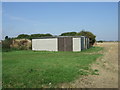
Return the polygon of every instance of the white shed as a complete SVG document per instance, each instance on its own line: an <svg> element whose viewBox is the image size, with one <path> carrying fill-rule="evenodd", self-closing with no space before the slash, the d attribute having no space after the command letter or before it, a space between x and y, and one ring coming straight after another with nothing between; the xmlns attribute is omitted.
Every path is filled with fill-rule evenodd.
<svg viewBox="0 0 120 90"><path fill-rule="evenodd" d="M80 51L84 49L87 49L88 45L88 41L86 37L83 36L79 37L66 36L62 36L60 37L49 37L45 38L47 37L36 39L32 39L32 50L39 51Z"/></svg>

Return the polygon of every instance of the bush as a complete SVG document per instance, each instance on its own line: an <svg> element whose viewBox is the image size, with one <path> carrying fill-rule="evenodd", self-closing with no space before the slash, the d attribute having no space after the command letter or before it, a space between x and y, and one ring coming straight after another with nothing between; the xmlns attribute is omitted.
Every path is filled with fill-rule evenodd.
<svg viewBox="0 0 120 90"><path fill-rule="evenodd" d="M103 43L103 41L101 40L99 41L97 42L99 43Z"/></svg>
<svg viewBox="0 0 120 90"><path fill-rule="evenodd" d="M78 33L76 32L65 32L67 33L63 33L59 36L74 36Z"/></svg>
<svg viewBox="0 0 120 90"><path fill-rule="evenodd" d="M9 38L2 41L2 51L5 52L11 51L14 50L28 50L32 48L32 46L30 42L30 40L29 42L26 38L25 40L19 39L16 41L16 39L11 38L13 39Z"/></svg>
<svg viewBox="0 0 120 90"><path fill-rule="evenodd" d="M12 44L12 39L8 38L9 39L4 39L6 40L2 41L2 51L10 51L11 49L10 45Z"/></svg>
<svg viewBox="0 0 120 90"><path fill-rule="evenodd" d="M19 50L28 50L30 48L28 44L27 45L28 41L27 40L23 40L18 43L19 47L18 46Z"/></svg>
<svg viewBox="0 0 120 90"><path fill-rule="evenodd" d="M77 33L77 36L84 36L88 37L90 41L90 45L93 45L95 43L96 39L95 40L96 37L92 32L86 31L83 30L83 31Z"/></svg>

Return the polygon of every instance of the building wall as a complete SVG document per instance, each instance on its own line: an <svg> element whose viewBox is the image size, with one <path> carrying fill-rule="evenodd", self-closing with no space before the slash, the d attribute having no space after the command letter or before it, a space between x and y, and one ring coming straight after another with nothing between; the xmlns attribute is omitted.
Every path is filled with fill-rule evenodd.
<svg viewBox="0 0 120 90"><path fill-rule="evenodd" d="M88 41L86 36L85 41L85 49L87 49L87 47Z"/></svg>
<svg viewBox="0 0 120 90"><path fill-rule="evenodd" d="M58 38L60 37L56 38L52 38L40 39L32 39L32 50L48 51L80 51L88 48L89 46L89 42L88 44L89 39L83 36L81 37L64 37L60 38L62 37Z"/></svg>
<svg viewBox="0 0 120 90"><path fill-rule="evenodd" d="M64 38L58 38L58 51L64 51Z"/></svg>
<svg viewBox="0 0 120 90"><path fill-rule="evenodd" d="M87 49L89 49L89 38L87 38Z"/></svg>
<svg viewBox="0 0 120 90"><path fill-rule="evenodd" d="M63 37L61 38L62 37L58 38L58 51L73 51L73 40L72 39L74 38L70 37Z"/></svg>
<svg viewBox="0 0 120 90"><path fill-rule="evenodd" d="M84 36L82 36L81 39L81 50L84 50L85 49L85 45L86 41Z"/></svg>
<svg viewBox="0 0 120 90"><path fill-rule="evenodd" d="M87 47L90 48L89 39L88 37L88 42Z"/></svg>
<svg viewBox="0 0 120 90"><path fill-rule="evenodd" d="M81 51L81 38L73 38L73 51Z"/></svg>
<svg viewBox="0 0 120 90"><path fill-rule="evenodd" d="M57 38L50 38L46 39L32 39L32 50L36 50L45 51L58 51L58 42Z"/></svg>

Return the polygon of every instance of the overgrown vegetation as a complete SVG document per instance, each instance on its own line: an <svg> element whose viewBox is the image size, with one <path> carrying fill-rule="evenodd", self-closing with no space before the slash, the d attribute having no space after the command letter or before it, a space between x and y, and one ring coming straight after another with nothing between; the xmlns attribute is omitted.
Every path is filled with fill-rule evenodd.
<svg viewBox="0 0 120 90"><path fill-rule="evenodd" d="M103 43L103 40L98 40L100 41L96 41L99 43Z"/></svg>
<svg viewBox="0 0 120 90"><path fill-rule="evenodd" d="M90 44L93 45L95 43L96 39L95 40L96 36L91 32L82 30L83 31L77 32L69 32L63 33L59 36L85 36L89 38L90 40Z"/></svg>
<svg viewBox="0 0 120 90"><path fill-rule="evenodd" d="M96 39L95 40L96 36L91 32L87 31L80 31L82 32L78 32L77 35L78 36L85 36L89 38L90 40L90 44L93 45L95 43Z"/></svg>
<svg viewBox="0 0 120 90"><path fill-rule="evenodd" d="M62 33L58 36L85 36L89 38L90 40L90 44L93 45L95 43L96 39L95 40L96 37L93 33L88 31L83 30L79 32L68 32ZM49 33L46 34L30 34L32 35L25 34L21 34L14 38L17 39L30 39L30 40L34 38L46 37L50 37L55 36ZM10 37L6 36L5 39L6 39Z"/></svg>
<svg viewBox="0 0 120 90"><path fill-rule="evenodd" d="M19 40L15 41L17 40L12 38L8 38L2 41L2 52L5 52L17 50L28 50L32 48L31 42L29 43L27 39L21 40L23 39Z"/></svg>
<svg viewBox="0 0 120 90"><path fill-rule="evenodd" d="M18 39L25 39L23 38L30 39L34 38L45 37L52 36L52 35L48 33L49 34L33 34L29 35L25 34L21 34L16 37Z"/></svg>
<svg viewBox="0 0 120 90"><path fill-rule="evenodd" d="M87 53L96 52L102 50L102 48L96 47L94 49L94 47L82 52L58 52L40 51L17 51L7 52L3 52L3 70L2 74L3 78L3 88L28 88L53 87L58 84L61 83L69 82L75 80L78 76L83 75L89 75L89 74L93 75L97 75L99 74L99 70L92 70L90 67L90 66L97 58L101 56L102 55L98 53L90 54Z"/></svg>
<svg viewBox="0 0 120 90"><path fill-rule="evenodd" d="M5 50L6 52L11 50L10 44L11 46L12 42L12 39L10 38L8 38L3 41L2 42L2 49L3 53Z"/></svg>
<svg viewBox="0 0 120 90"><path fill-rule="evenodd" d="M83 52L92 53L96 53L104 49L102 48L104 47L100 47L94 46L96 47L92 47L89 49L81 51Z"/></svg>
<svg viewBox="0 0 120 90"><path fill-rule="evenodd" d="M63 33L59 36L76 36L77 34L77 32L65 32L67 33Z"/></svg>
<svg viewBox="0 0 120 90"><path fill-rule="evenodd" d="M49 34L30 34L32 35L22 34L18 35L16 38L10 38L7 36L6 35L5 40L2 41L2 49L4 53L4 51L19 50L27 50L32 48L32 44L30 47L27 43L27 40L20 41L17 46L19 47L14 47L14 45L11 46L11 45L13 42L13 40L18 39L29 39L30 40L34 38L45 37L51 37L54 35L47 33ZM96 41L95 38L96 36L90 32L86 31L82 31L80 32L76 33L78 32L69 32L63 33L59 36L85 36L89 38L90 39L90 43L89 41L91 47L95 42Z"/></svg>

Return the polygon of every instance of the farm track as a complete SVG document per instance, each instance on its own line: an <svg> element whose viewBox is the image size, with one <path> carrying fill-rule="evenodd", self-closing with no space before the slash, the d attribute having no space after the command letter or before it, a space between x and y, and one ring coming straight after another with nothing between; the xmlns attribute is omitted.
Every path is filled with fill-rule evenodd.
<svg viewBox="0 0 120 90"><path fill-rule="evenodd" d="M74 81L69 83L65 83L58 85L58 87L65 88L118 88L118 43L112 42L108 43L101 43L97 44L97 46L104 47L104 50L101 52L99 53L103 53L104 56L100 57L102 58L97 59L97 60L92 66L91 65L92 69L97 69L99 71L99 75L90 75L81 77Z"/></svg>

